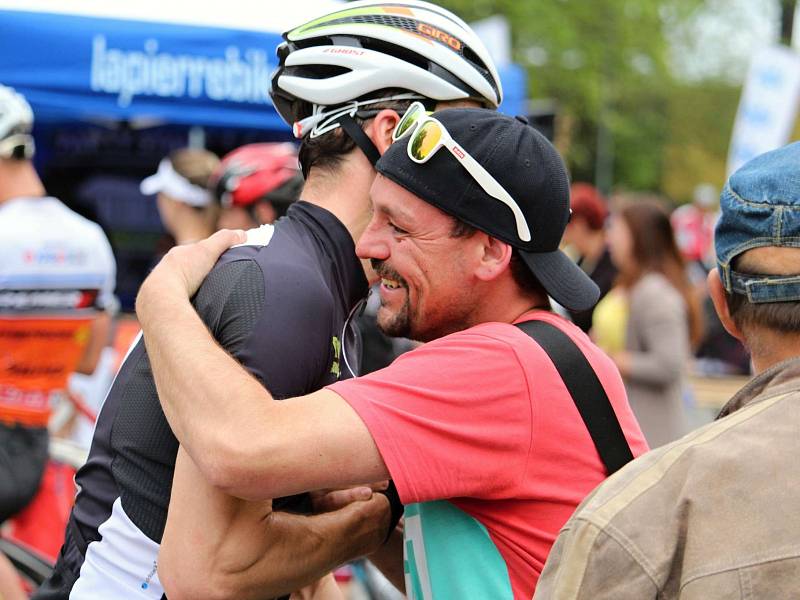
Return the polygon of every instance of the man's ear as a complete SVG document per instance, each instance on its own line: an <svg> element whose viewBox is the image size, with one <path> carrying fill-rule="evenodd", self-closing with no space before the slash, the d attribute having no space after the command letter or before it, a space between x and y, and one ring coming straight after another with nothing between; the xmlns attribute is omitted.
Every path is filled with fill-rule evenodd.
<svg viewBox="0 0 800 600"><path fill-rule="evenodd" d="M505 271L511 261L512 253L512 249L510 245L497 239L485 233L479 231L475 233L476 241L479 245L477 251L479 254L479 262L475 273L477 278L484 281L489 281L496 278Z"/></svg>
<svg viewBox="0 0 800 600"><path fill-rule="evenodd" d="M716 311L725 330L738 340L743 341L743 336L741 331L732 319L726 297L726 293L717 268L713 268L709 273L707 279L708 290Z"/></svg>
<svg viewBox="0 0 800 600"><path fill-rule="evenodd" d="M390 109L383 109L373 119L366 131L367 134L373 142L382 156L392 143L392 133L400 119L400 115L395 111Z"/></svg>

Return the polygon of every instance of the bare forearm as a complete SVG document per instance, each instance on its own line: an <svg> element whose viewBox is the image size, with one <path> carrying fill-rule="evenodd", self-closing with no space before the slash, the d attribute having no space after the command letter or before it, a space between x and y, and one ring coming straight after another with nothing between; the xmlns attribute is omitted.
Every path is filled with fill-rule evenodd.
<svg viewBox="0 0 800 600"><path fill-rule="evenodd" d="M159 560L159 574L170 598L202 598L205 590L213 589L223 597L248 598L268 598L283 594L307 585L337 565L372 551L380 542L388 525L388 502L379 495L368 502L356 502L336 512L310 517L272 512L270 502L249 503L226 496L206 483L187 455L180 453L177 461L169 514ZM204 573L201 589L195 587L191 573Z"/></svg>
<svg viewBox="0 0 800 600"><path fill-rule="evenodd" d="M387 541L381 547L368 557L369 559L396 588L402 592L405 592L405 580L403 558L403 529L402 524L396 527Z"/></svg>

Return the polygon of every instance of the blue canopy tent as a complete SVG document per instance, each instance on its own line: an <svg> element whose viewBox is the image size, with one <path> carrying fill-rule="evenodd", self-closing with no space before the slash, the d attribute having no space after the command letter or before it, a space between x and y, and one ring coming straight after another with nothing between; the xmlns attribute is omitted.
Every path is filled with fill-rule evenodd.
<svg viewBox="0 0 800 600"><path fill-rule="evenodd" d="M275 65L275 52L282 28L334 5L332 1L295 2L303 11L284 3L271 16L270 2L250 3L251 13L244 12L248 3L229 0L222 6L216 5L217 14L204 14L203 4L147 0L134 3L105 0L101 2L74 1L0 0L0 82L17 88L32 103L38 123L60 123L71 121L123 120L145 124L163 123L281 130L286 128L271 106L268 94L269 76Z"/></svg>
<svg viewBox="0 0 800 600"><path fill-rule="evenodd" d="M222 5L158 0L140 0L134 3L117 0L0 0L0 83L13 86L29 98L39 123L61 123L73 121L128 121L140 125L161 123L289 131L272 107L268 94L270 74L276 65L275 51L282 30L336 5L333 0L304 0L295 2L227 0ZM506 96L502 111L522 114L526 92L524 71L512 64L500 72Z"/></svg>

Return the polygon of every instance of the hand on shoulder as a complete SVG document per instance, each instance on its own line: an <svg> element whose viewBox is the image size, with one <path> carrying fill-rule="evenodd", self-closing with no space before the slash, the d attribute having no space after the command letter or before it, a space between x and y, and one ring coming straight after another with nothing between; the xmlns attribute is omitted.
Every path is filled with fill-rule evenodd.
<svg viewBox="0 0 800 600"><path fill-rule="evenodd" d="M146 321L148 317L159 312L169 303L191 298L219 258L227 249L246 240L246 234L240 230L220 230L208 238L195 243L173 247L163 258L144 281L137 296L136 305L136 312L140 322Z"/></svg>

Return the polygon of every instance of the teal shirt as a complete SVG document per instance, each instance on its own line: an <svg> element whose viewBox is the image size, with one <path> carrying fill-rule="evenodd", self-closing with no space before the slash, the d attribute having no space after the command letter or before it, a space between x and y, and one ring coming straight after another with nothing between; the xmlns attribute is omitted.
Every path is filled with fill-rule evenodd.
<svg viewBox="0 0 800 600"><path fill-rule="evenodd" d="M404 566L407 597L411 600L469 600L495 600L514 599L507 566L484 526L475 519L448 501L433 501L405 506L404 545Z"/></svg>

